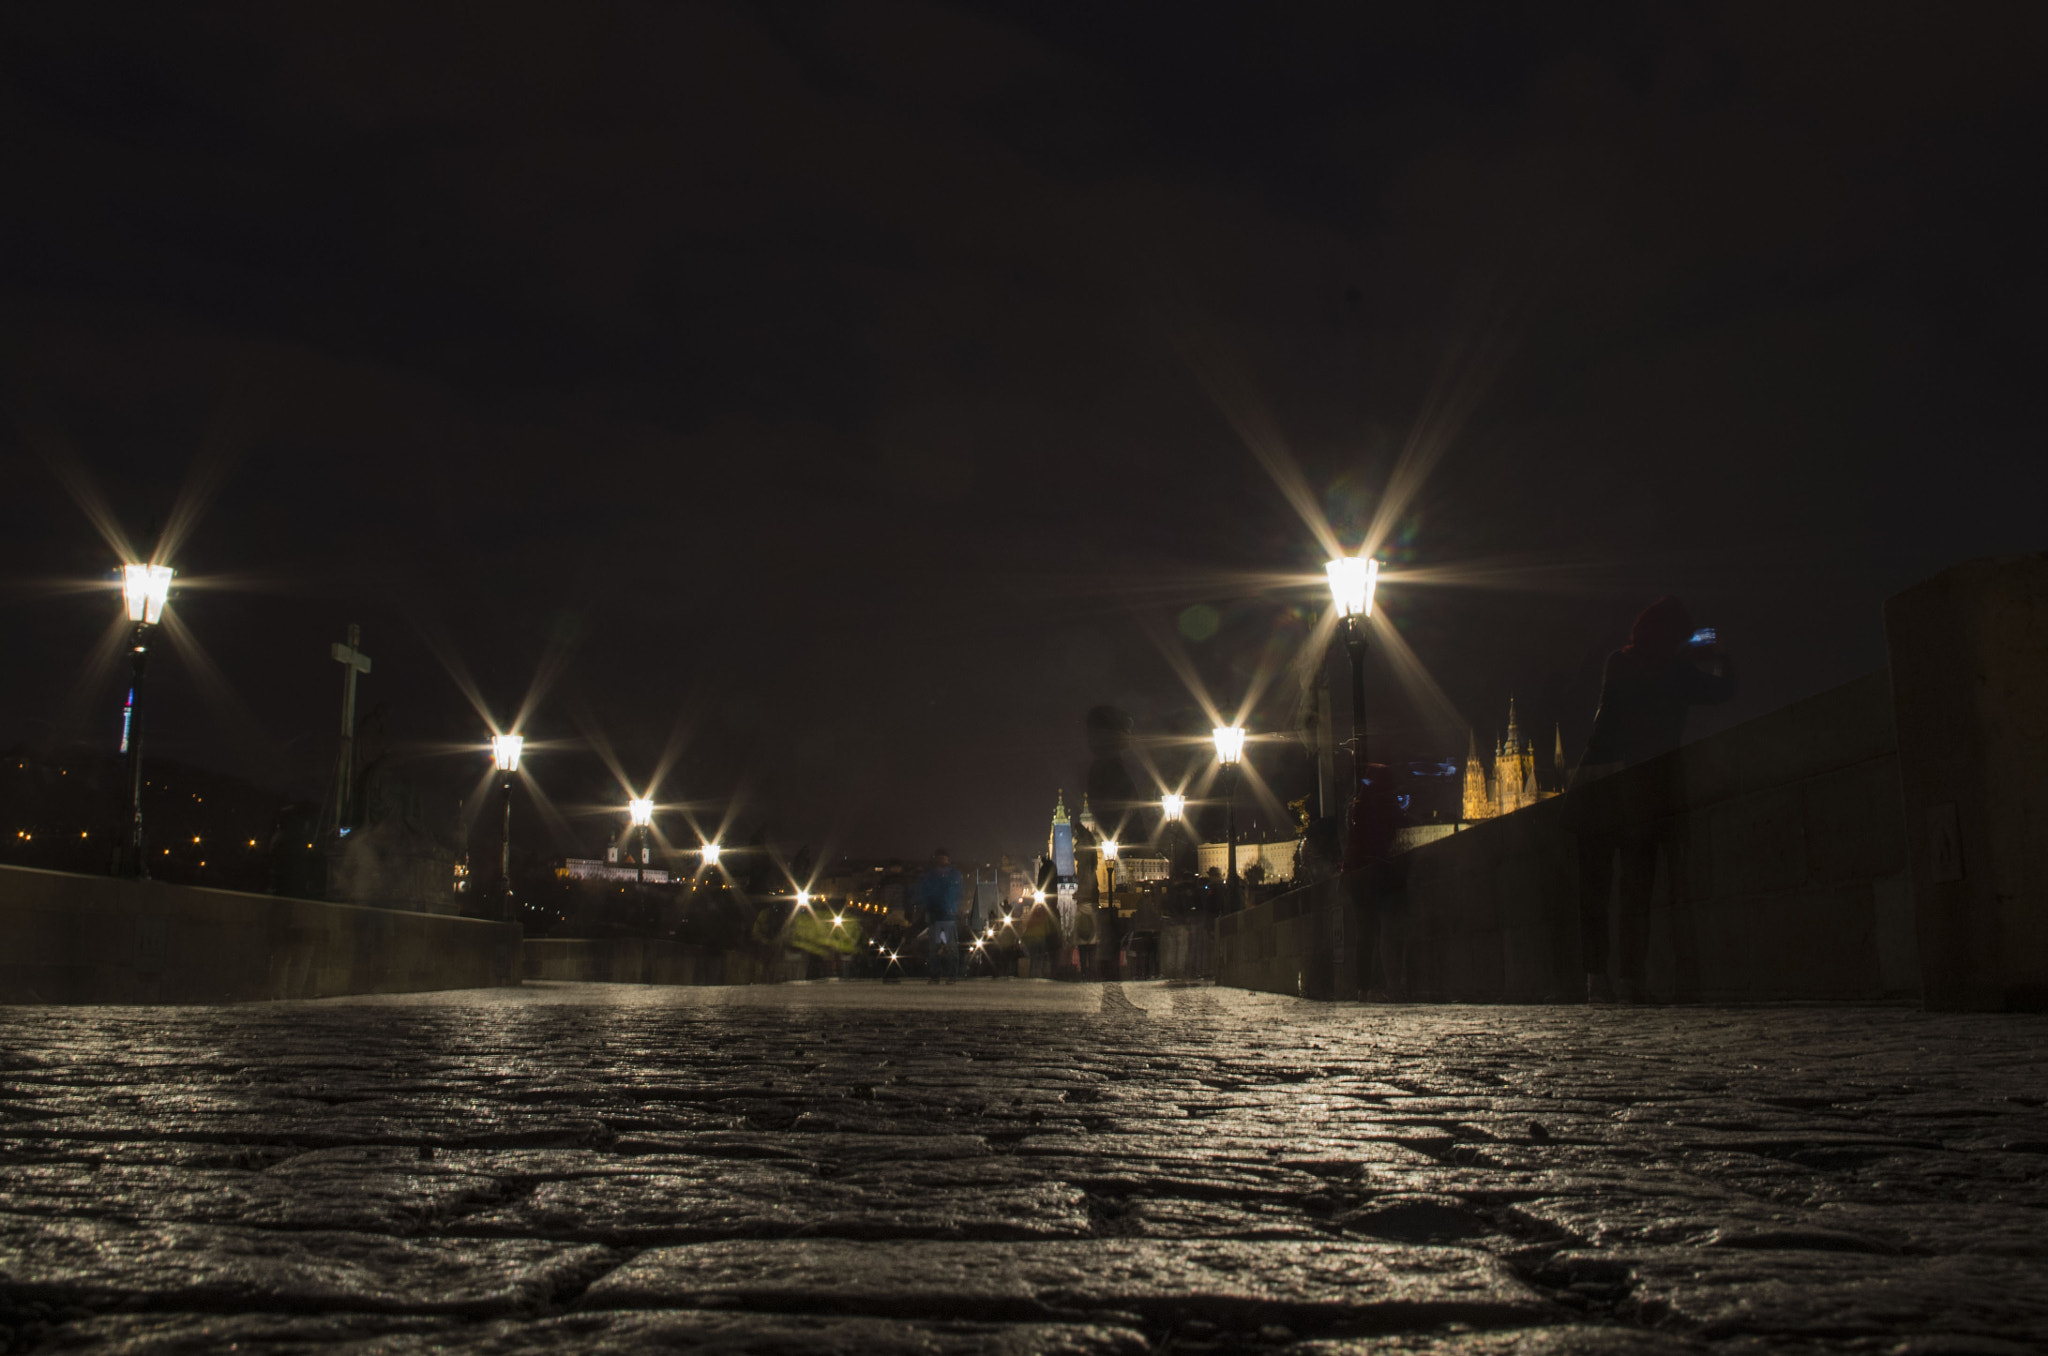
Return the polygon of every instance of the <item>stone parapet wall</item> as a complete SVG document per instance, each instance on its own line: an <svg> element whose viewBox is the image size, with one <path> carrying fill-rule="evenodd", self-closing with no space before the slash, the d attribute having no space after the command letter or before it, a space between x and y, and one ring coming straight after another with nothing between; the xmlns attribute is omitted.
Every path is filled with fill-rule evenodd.
<svg viewBox="0 0 2048 1356"><path fill-rule="evenodd" d="M1875 1000L1916 996L1918 987L1911 895L1906 882L1896 734L1888 675L1881 671L1553 799L1416 848L1365 872L1297 891L1218 922L1218 982L1272 992L1341 998L1372 992L1421 1001L1539 1002L1576 1000L1585 992L1579 930L1581 837L1654 839L1659 859L1649 918L1649 980L1653 997L1680 1001Z"/></svg>
<svg viewBox="0 0 2048 1356"><path fill-rule="evenodd" d="M0 1003L130 1004L238 1002L487 987L518 983L520 935L517 925L408 911L0 866Z"/></svg>
<svg viewBox="0 0 2048 1356"><path fill-rule="evenodd" d="M564 982L603 982L672 985L712 985L753 982L759 964L751 954L710 952L664 940L631 938L586 939L527 938L523 945L522 975L525 980Z"/></svg>

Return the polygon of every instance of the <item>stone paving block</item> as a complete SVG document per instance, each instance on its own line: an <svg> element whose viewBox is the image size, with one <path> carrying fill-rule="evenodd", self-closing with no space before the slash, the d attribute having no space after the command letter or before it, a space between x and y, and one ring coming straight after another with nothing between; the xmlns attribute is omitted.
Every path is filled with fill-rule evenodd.
<svg viewBox="0 0 2048 1356"><path fill-rule="evenodd" d="M1754 1336L1777 1341L1917 1337L1992 1338L2009 1342L2048 1344L2048 1263L1996 1258L1894 1257L1810 1247L1797 1234L1744 1247L1676 1248L1615 1255L1565 1254L1550 1265L1567 1273L1583 1264L1604 1276L1625 1265L1630 1285L1623 1311L1647 1323L1712 1340Z"/></svg>
<svg viewBox="0 0 2048 1356"><path fill-rule="evenodd" d="M1459 1331L1296 1342L1285 1347L1290 1356L1552 1356L1703 1356L1713 1348L1698 1341L1664 1333L1622 1327L1575 1325L1496 1332Z"/></svg>
<svg viewBox="0 0 2048 1356"><path fill-rule="evenodd" d="M406 1356L441 1352L454 1356L637 1356L645 1352L685 1351L713 1356L758 1356L769 1352L800 1356L1144 1356L1152 1347L1141 1333L1105 1324L921 1322L856 1317L653 1311L570 1315L533 1321L464 1323L353 1314L311 1317L159 1315L116 1316L50 1327L42 1351L94 1351L116 1356L208 1356L228 1350L247 1356Z"/></svg>
<svg viewBox="0 0 2048 1356"><path fill-rule="evenodd" d="M732 1242L659 1249L641 1255L593 1284L579 1303L584 1309L739 1305L761 1309L934 1316L967 1312L1023 1319L1122 1311L1165 1321L1187 1316L1237 1323L1289 1320L1395 1329L1453 1322L1490 1326L1544 1322L1553 1310L1490 1256L1470 1250L1331 1242L1251 1242L1213 1240L1093 1240L1059 1244L929 1243L858 1244L827 1240L771 1243Z"/></svg>
<svg viewBox="0 0 2048 1356"><path fill-rule="evenodd" d="M135 1225L114 1221L0 1216L0 1283L15 1300L50 1301L121 1309L165 1307L270 1310L352 1309L375 1312L493 1314L534 1307L565 1291L572 1293L617 1259L607 1249L561 1245L534 1240L419 1240L358 1233L288 1232L175 1224Z"/></svg>

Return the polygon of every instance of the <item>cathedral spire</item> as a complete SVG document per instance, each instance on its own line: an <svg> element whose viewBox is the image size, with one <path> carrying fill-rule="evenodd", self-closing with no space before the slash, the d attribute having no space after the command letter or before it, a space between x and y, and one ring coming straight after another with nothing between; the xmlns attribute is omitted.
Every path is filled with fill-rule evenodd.
<svg viewBox="0 0 2048 1356"><path fill-rule="evenodd" d="M1462 818L1468 822L1492 817L1492 805L1488 790L1486 769L1481 757L1475 731L1468 728L1468 750L1462 788Z"/></svg>
<svg viewBox="0 0 2048 1356"><path fill-rule="evenodd" d="M1069 815L1064 803L1063 787L1058 793L1056 807L1052 821L1053 825L1061 825L1070 823Z"/></svg>

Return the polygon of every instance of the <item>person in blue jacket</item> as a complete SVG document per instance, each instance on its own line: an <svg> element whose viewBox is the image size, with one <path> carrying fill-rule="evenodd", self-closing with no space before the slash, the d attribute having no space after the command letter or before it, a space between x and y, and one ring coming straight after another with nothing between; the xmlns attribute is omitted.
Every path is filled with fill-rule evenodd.
<svg viewBox="0 0 2048 1356"><path fill-rule="evenodd" d="M927 928L930 982L936 983L942 978L950 982L958 978L960 963L959 911L963 892L963 876L951 863L947 849L939 848L934 852L931 864L918 881L916 901L926 920Z"/></svg>

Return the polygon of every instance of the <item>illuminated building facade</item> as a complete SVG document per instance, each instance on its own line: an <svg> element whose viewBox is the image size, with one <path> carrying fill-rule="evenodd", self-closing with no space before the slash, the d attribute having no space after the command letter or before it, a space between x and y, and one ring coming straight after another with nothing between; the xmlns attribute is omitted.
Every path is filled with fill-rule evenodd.
<svg viewBox="0 0 2048 1356"><path fill-rule="evenodd" d="M1551 767L1540 775L1534 743L1523 739L1513 698L1510 699L1506 737L1497 742L1490 774L1482 761L1475 733L1469 736L1462 795L1462 818L1468 822L1503 816L1557 794L1564 782L1564 753L1560 728L1557 735Z"/></svg>

